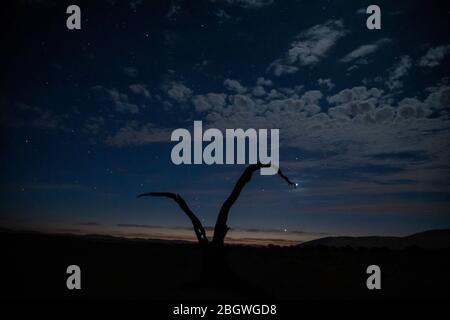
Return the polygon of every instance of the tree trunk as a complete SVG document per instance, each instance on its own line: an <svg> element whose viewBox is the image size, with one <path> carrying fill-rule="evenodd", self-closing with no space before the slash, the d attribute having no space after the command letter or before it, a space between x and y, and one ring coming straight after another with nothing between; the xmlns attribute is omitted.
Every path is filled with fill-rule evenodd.
<svg viewBox="0 0 450 320"><path fill-rule="evenodd" d="M233 286L241 288L245 285L231 270L228 263L227 254L227 247L224 246L224 241L229 229L227 222L229 213L231 208L237 200L246 184L250 181L254 172L262 168L270 167L272 164L263 164L259 162L251 165L246 168L236 183L231 193L222 206L218 215L214 230L213 239L209 242L204 228L201 222L188 206L186 202L179 194L170 192L151 192L138 195L138 197L150 196L163 197L169 198L175 201L191 221L196 236L201 249L201 284L218 288L232 288ZM286 181L291 186L296 187L297 185L288 179L278 167L278 175Z"/></svg>
<svg viewBox="0 0 450 320"><path fill-rule="evenodd" d="M229 266L227 254L227 247L223 246L218 246L211 244L202 247L202 281L205 285L209 286L222 287L227 287L233 282L234 276Z"/></svg>

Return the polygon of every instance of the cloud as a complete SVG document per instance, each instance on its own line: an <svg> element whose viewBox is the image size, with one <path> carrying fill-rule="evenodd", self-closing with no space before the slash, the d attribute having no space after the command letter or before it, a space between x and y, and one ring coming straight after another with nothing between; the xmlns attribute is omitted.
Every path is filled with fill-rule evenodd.
<svg viewBox="0 0 450 320"><path fill-rule="evenodd" d="M31 105L21 102L15 103L2 97L2 107L0 115L0 124L7 127L27 127L48 130L65 130L67 129L64 121L69 117L68 114L56 114L50 109Z"/></svg>
<svg viewBox="0 0 450 320"><path fill-rule="evenodd" d="M85 221L87 222L79 222L78 225L83 226L100 226L101 224L97 222Z"/></svg>
<svg viewBox="0 0 450 320"><path fill-rule="evenodd" d="M160 142L170 142L171 131L167 129L159 128L156 127L151 123L143 125L139 125L134 122L129 122L127 125L119 129L114 135L110 136L105 139L105 143L111 146L117 147L136 146L143 145L151 143Z"/></svg>
<svg viewBox="0 0 450 320"><path fill-rule="evenodd" d="M275 0L221 0L220 2L223 2L231 5L235 5L248 9L257 9L265 7L273 4ZM219 2L218 0L211 0L214 2Z"/></svg>
<svg viewBox="0 0 450 320"><path fill-rule="evenodd" d="M123 71L126 76L134 78L137 77L138 73L138 69L134 67L126 67L122 69L124 70Z"/></svg>
<svg viewBox="0 0 450 320"><path fill-rule="evenodd" d="M151 229L156 228L163 228L160 226L155 225L141 224L133 224L125 223L122 223L115 225L122 228L147 228Z"/></svg>
<svg viewBox="0 0 450 320"><path fill-rule="evenodd" d="M269 67L277 77L284 74L294 73L298 71L298 67L307 66L311 67L320 62L335 45L340 38L341 38L348 33L344 28L344 23L340 20L330 20L323 24L316 25L300 33L290 45L290 48L284 58L275 60Z"/></svg>
<svg viewBox="0 0 450 320"><path fill-rule="evenodd" d="M411 161L416 161L417 159L422 160L426 160L427 158L426 154L425 154L419 150L413 150L415 151L399 152L382 153L370 155L370 157L377 159L388 160L401 160L405 159Z"/></svg>
<svg viewBox="0 0 450 320"><path fill-rule="evenodd" d="M112 102L114 106L116 111L123 113L128 113L135 114L139 113L140 107L137 105L129 102L128 95L124 94L113 88L111 89L106 88L100 85L97 85L91 88L98 92L105 94L108 99Z"/></svg>
<svg viewBox="0 0 450 320"><path fill-rule="evenodd" d="M359 59L360 59L369 55L372 54L378 50L384 45L391 42L391 40L387 38L383 38L371 44L369 44L363 45L352 51L342 58L340 61L346 63Z"/></svg>
<svg viewBox="0 0 450 320"><path fill-rule="evenodd" d="M337 92L329 93L335 83L329 79L319 78L317 82L324 90L305 90L304 86L274 87L271 80L260 77L249 87L241 81L230 79L224 80L224 92L196 93L181 82L172 81L164 87L171 98L190 107L194 117L203 119L204 128L280 128L281 148L295 148L301 154L313 154L311 162L301 161L291 167L307 168L305 175L309 175L333 164L338 170L345 170L366 165L366 171L354 171L351 183L345 180L341 187L351 190L360 188L361 192L374 192L377 183L382 183L395 192L401 184L402 190L422 190L426 181L436 181L435 190L439 190L442 180L436 169L430 166L446 165L450 158L450 153L442 147L447 144L450 128L447 118L450 100L450 88L442 83L412 97L393 98L392 94L379 88L362 86L350 87ZM120 147L170 141L171 130L154 125L130 122L104 140L108 145ZM395 171L413 173L428 158L422 169L423 176L408 182L407 177L399 173L378 181L372 180L381 174L375 171L382 165L395 164ZM390 85L399 88L395 81L401 81L411 68L411 58L404 56L388 70ZM388 154L409 154L414 153L421 154L421 158L410 159L399 157L386 158ZM337 192L335 187L328 186L320 192Z"/></svg>
<svg viewBox="0 0 450 320"><path fill-rule="evenodd" d="M267 92L266 91L264 87L262 86L257 86L253 88L252 92L253 96L257 97L261 97L265 95L266 95Z"/></svg>
<svg viewBox="0 0 450 320"><path fill-rule="evenodd" d="M361 8L357 10L356 13L359 14L366 14L367 8Z"/></svg>
<svg viewBox="0 0 450 320"><path fill-rule="evenodd" d="M433 90L426 99L424 103L428 107L434 112L439 112L447 110L449 110L450 106L450 87L443 85Z"/></svg>
<svg viewBox="0 0 450 320"><path fill-rule="evenodd" d="M147 98L151 98L151 95L147 88L147 86L143 84L133 84L129 86L129 88L134 94L141 95Z"/></svg>
<svg viewBox="0 0 450 320"><path fill-rule="evenodd" d="M36 118L35 118L29 122L29 126L36 128L43 129L63 129L64 127L62 123L65 116L58 115L54 114L52 110L41 109L40 113L38 113Z"/></svg>
<svg viewBox="0 0 450 320"><path fill-rule="evenodd" d="M383 91L376 88L367 89L366 87L361 86L348 89L346 89L332 96L327 98L329 103L336 106L328 108L328 114L332 119L347 120L353 119L359 117L364 122L367 118L376 108ZM381 116L374 114L374 119L377 119ZM387 112L385 109L383 112Z"/></svg>
<svg viewBox="0 0 450 320"><path fill-rule="evenodd" d="M272 80L268 79L266 79L263 77L258 77L257 80L257 85L262 86L273 86L273 84Z"/></svg>
<svg viewBox="0 0 450 320"><path fill-rule="evenodd" d="M428 158L432 154L434 159L427 162L428 166L448 163L450 155L443 146L447 145L450 129L450 125L447 119L450 100L450 87L443 85L425 94L423 98L407 96L396 101L380 88L360 86L347 88L336 93L326 96L319 90L303 91L303 88L274 88L262 99L253 95L253 89L242 93L230 93L224 103L214 108L207 107L202 116L204 120L204 127L227 128L280 128L281 148L297 148L301 154L323 155L324 161L314 156L310 163L303 161L298 162L300 168L323 170L323 166L333 164L337 167L347 170L356 166L367 166L367 173L355 172L355 177L362 180L380 173L373 170L377 165L392 161L370 155L393 153L405 154L415 152ZM427 176L412 185L406 184L403 190L420 190L424 179L439 179L439 174L435 174L436 170L430 168ZM418 157L416 162L398 157L396 161L397 171L414 170L410 165L420 165L421 161ZM411 59L404 57L392 70L397 80L403 75L402 68L407 68ZM392 179L393 183L406 179L400 177ZM323 84L328 83L325 78L321 80ZM374 186L369 186L367 191L373 190ZM358 188L356 181L353 187Z"/></svg>
<svg viewBox="0 0 450 320"><path fill-rule="evenodd" d="M343 23L339 20L332 20L325 23L326 24L317 25L301 33L291 45L286 60L289 64L293 64L297 62L303 66L309 66L318 63L336 43L338 39L344 36L346 32L343 28Z"/></svg>
<svg viewBox="0 0 450 320"><path fill-rule="evenodd" d="M431 114L430 106L425 104L416 98L404 98L398 103L397 112L398 117L403 119L418 118L423 118Z"/></svg>
<svg viewBox="0 0 450 320"><path fill-rule="evenodd" d="M376 154L411 152L413 148L422 154L440 154L435 158L441 161L449 157L437 146L445 144L449 128L448 122L444 121L450 100L450 88L444 85L430 88L425 97L404 97L396 102L381 89L362 86L348 88L327 96L320 90L304 90L303 86L274 88L271 79L257 78L255 86L246 86L238 80L226 79L223 84L230 92L215 92L196 94L185 85L179 82L171 82L166 88L170 98L192 106L192 111L203 119L204 127L227 128L279 128L281 133L281 145L313 153L321 153L326 150L328 161L339 161L340 165L345 166L382 163L387 161L380 157L369 157ZM105 143L112 146L120 147L170 141L171 130L150 124L139 124L135 122L129 122L115 133L105 139ZM411 59L405 55L390 70L391 81L400 81L410 67ZM328 90L334 85L331 79L320 79L316 82ZM398 158L399 166L407 166L405 160Z"/></svg>
<svg viewBox="0 0 450 320"><path fill-rule="evenodd" d="M367 89L367 88L363 86L359 86L357 87L349 88L345 89L334 95L327 98L328 102L332 104L343 104L358 101L366 100L370 98L380 98L384 91L376 88Z"/></svg>
<svg viewBox="0 0 450 320"><path fill-rule="evenodd" d="M420 59L418 65L422 67L435 67L440 65L442 61L445 57L447 55L450 53L450 45L442 45L432 48L430 48L426 54Z"/></svg>
<svg viewBox="0 0 450 320"><path fill-rule="evenodd" d="M208 93L209 94L201 95L196 95L192 100L192 102L197 112L202 112L207 111L213 109L218 109L222 108L225 104L226 100L226 95L224 94Z"/></svg>
<svg viewBox="0 0 450 320"><path fill-rule="evenodd" d="M290 65L283 63L283 59L277 59L269 66L268 70L272 70L273 74L276 76L281 76L287 74L291 74L296 73L299 69L298 67Z"/></svg>
<svg viewBox="0 0 450 320"><path fill-rule="evenodd" d="M184 85L184 84L180 82L173 81L168 85L167 89L166 87L168 96L178 102L185 102L190 98L192 94L192 90Z"/></svg>
<svg viewBox="0 0 450 320"><path fill-rule="evenodd" d="M234 91L241 94L246 92L247 90L248 89L241 85L239 81L230 79L226 79L224 82L224 86L229 90Z"/></svg>
<svg viewBox="0 0 450 320"><path fill-rule="evenodd" d="M103 128L105 124L105 120L103 116L96 117L92 116L87 119L84 124L83 132L87 134L93 135L97 135Z"/></svg>
<svg viewBox="0 0 450 320"><path fill-rule="evenodd" d="M391 68L389 73L389 77L386 83L390 90L398 89L402 87L403 87L403 82L401 79L408 74L409 70L412 66L412 62L410 57L406 55L405 55L401 57L399 62L398 62Z"/></svg>
<svg viewBox="0 0 450 320"><path fill-rule="evenodd" d="M319 78L317 82L319 85L324 87L329 90L333 89L335 85L334 84L331 79L325 79Z"/></svg>

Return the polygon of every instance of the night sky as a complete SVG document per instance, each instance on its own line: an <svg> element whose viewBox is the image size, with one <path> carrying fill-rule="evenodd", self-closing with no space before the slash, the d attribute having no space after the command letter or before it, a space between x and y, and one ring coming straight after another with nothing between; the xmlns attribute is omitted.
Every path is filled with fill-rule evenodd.
<svg viewBox="0 0 450 320"><path fill-rule="evenodd" d="M289 188L278 176L255 175L230 212L230 241L259 242L303 241L328 234L351 235L404 235L429 229L450 227L450 6L444 1L377 1L382 13L382 30L367 30L365 9L374 1L274 1L270 0L176 1L48 1L28 0L2 5L1 24L2 32L0 106L1 151L0 162L0 225L6 228L78 233L97 233L138 237L185 239L194 237L189 221L176 204L167 199L152 198L136 199L138 193L154 191L170 191L180 193L206 226L213 226L219 209L246 165L172 165L170 133L177 128L192 129L194 120L202 120L205 128L280 128L280 165L286 175L300 186L296 189ZM67 30L66 25L66 7L71 4L80 5L82 19L81 30Z"/></svg>

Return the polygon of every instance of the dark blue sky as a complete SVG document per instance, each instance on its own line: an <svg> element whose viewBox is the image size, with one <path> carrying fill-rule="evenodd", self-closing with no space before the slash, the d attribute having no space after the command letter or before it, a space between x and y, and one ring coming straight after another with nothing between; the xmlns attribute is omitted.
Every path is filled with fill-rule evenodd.
<svg viewBox="0 0 450 320"><path fill-rule="evenodd" d="M0 91L1 169L0 222L6 227L75 231L95 226L96 233L128 226L125 233L139 227L162 226L171 228L189 226L189 222L175 204L163 199L135 199L138 193L152 191L173 191L182 194L206 226L214 225L218 210L245 166L241 165L172 165L170 133L180 127L191 129L194 120L202 120L205 127L228 128L280 128L280 164L286 174L301 185L292 191L276 176L255 176L233 208L229 223L232 228L282 231L286 236L292 231L300 231L339 234L405 234L432 228L450 228L450 151L449 146L450 68L450 6L443 1L378 1L382 14L382 30L367 30L365 8L372 3L367 1L284 1L259 0L189 1L43 1L19 1L2 9L2 85ZM77 3L82 9L82 30L70 31L66 28L66 6Z"/></svg>

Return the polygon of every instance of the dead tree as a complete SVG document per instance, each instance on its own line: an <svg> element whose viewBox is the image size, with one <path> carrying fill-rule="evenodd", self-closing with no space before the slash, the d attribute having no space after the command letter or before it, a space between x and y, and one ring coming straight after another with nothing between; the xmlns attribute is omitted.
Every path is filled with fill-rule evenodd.
<svg viewBox="0 0 450 320"><path fill-rule="evenodd" d="M212 241L208 240L205 230L201 222L188 206L186 202L179 194L167 192L151 192L138 195L138 197L150 196L161 197L166 197L174 200L188 217L191 221L199 244L203 249L203 271L207 273L209 279L213 278L215 279L224 280L223 275L227 273L227 264L225 260L225 255L223 250L225 237L229 229L227 222L230 209L237 200L246 184L250 181L254 172L262 168L269 167L272 165L259 163L249 165L244 171L236 183L230 195L225 201L220 209L214 229L214 232ZM286 181L291 186L296 187L297 185L290 180L278 168L278 175Z"/></svg>
<svg viewBox="0 0 450 320"><path fill-rule="evenodd" d="M258 162L257 164L253 164L248 166L238 180L229 196L225 201L220 209L214 229L214 234L211 243L207 238L205 230L201 222L189 207L184 199L179 194L167 192L151 192L138 195L138 197L150 196L161 197L166 197L174 200L181 208L191 221L199 244L202 245L212 245L216 247L220 247L224 245L224 241L229 228L227 224L228 215L231 208L238 198L246 184L250 181L254 172L265 167L270 167L270 164L262 164ZM278 168L278 175L284 179L290 186L296 187L296 184L291 181Z"/></svg>

